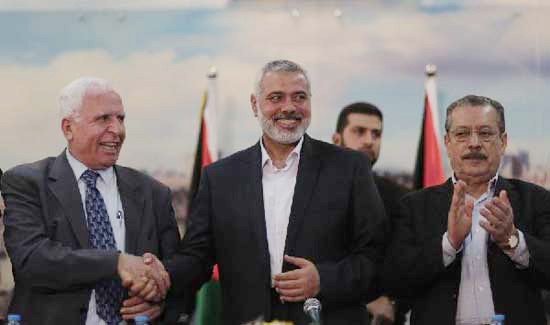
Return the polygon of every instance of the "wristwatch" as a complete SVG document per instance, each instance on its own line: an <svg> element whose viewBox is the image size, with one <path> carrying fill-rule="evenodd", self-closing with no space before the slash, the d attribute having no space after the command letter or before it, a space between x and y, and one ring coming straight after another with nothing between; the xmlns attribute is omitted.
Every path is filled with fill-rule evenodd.
<svg viewBox="0 0 550 325"><path fill-rule="evenodd" d="M518 234L517 230L513 233L512 233L508 239L508 245L507 250L513 250L518 246L519 242Z"/></svg>

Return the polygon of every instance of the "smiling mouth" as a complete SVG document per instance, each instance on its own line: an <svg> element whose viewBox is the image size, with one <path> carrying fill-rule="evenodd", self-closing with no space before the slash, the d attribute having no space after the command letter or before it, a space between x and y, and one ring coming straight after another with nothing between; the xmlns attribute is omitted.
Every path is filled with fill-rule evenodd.
<svg viewBox="0 0 550 325"><path fill-rule="evenodd" d="M292 128L298 125L302 120L302 118L300 117L295 116L291 117L275 117L274 120L278 125L284 128Z"/></svg>
<svg viewBox="0 0 550 325"><path fill-rule="evenodd" d="M100 143L100 146L107 149L112 151L114 150L118 150L120 147L120 142L103 142L105 143Z"/></svg>

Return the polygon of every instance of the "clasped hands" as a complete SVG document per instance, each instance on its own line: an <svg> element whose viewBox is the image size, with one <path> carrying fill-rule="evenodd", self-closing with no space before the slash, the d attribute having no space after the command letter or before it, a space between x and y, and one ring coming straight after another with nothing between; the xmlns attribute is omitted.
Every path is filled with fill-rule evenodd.
<svg viewBox="0 0 550 325"><path fill-rule="evenodd" d="M117 269L123 286L128 289L129 298L124 301L121 313L124 319L131 319L138 315L147 315L151 319L158 317L163 309L163 301L170 286L170 278L163 265L152 253L145 253L142 257L125 254L119 254Z"/></svg>
<svg viewBox="0 0 550 325"><path fill-rule="evenodd" d="M485 202L484 206L480 208L480 213L485 219L479 220L479 225L486 230L496 244L503 250L508 250L508 240L513 233L514 235L517 231L514 225L514 219L513 210L506 191L502 190L498 195L489 199ZM448 238L452 246L457 250L460 248L465 238L470 232L472 227L473 199L466 197L466 184L462 181L458 181L454 186L452 201L448 216L448 225L447 232Z"/></svg>

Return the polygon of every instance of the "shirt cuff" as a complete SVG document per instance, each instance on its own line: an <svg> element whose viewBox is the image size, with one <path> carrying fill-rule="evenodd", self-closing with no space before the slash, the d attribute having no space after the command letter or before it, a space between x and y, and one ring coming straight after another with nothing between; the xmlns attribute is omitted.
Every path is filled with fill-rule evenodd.
<svg viewBox="0 0 550 325"><path fill-rule="evenodd" d="M442 239L443 264L446 267L452 263L455 259L457 254L458 253L463 250L463 245L460 246L458 250L455 249L449 241L447 232L445 232Z"/></svg>
<svg viewBox="0 0 550 325"><path fill-rule="evenodd" d="M518 235L519 243L515 250L504 250L504 252L515 264L516 268L521 269L526 269L529 265L529 260L530 256L525 240L523 233L518 229Z"/></svg>

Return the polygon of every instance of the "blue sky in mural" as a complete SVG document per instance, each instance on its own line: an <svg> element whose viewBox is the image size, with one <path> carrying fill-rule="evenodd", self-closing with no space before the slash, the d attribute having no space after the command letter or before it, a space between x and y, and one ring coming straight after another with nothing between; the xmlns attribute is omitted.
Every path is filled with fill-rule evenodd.
<svg viewBox="0 0 550 325"><path fill-rule="evenodd" d="M370 101L380 106L386 114L382 153L377 169L412 171L420 127L423 98L424 66L431 62L438 66L439 107L442 120L444 109L451 101L469 93L483 94L501 101L506 109L511 151L527 150L534 164L550 166L548 96L550 89L550 7L529 1L519 6L507 1L375 1L364 4L358 1L294 2L213 1L205 4L177 5L169 1L151 4L99 1L95 7L79 7L68 1L56 0L46 9L39 3L0 0L0 85L4 95L0 105L0 128L6 136L0 137L0 169L61 152L63 144L56 107L56 96L62 86L81 75L97 75L112 80L123 96L128 116L128 136L120 162L149 170L160 168L189 170L196 140L199 103L207 84L205 76L209 66L216 65L219 71L217 90L220 146L224 156L250 145L259 138L259 129L249 107L248 101L256 71L265 61L285 57L302 63L310 73L313 87L313 119L309 134L329 142L339 109L352 101Z"/></svg>

